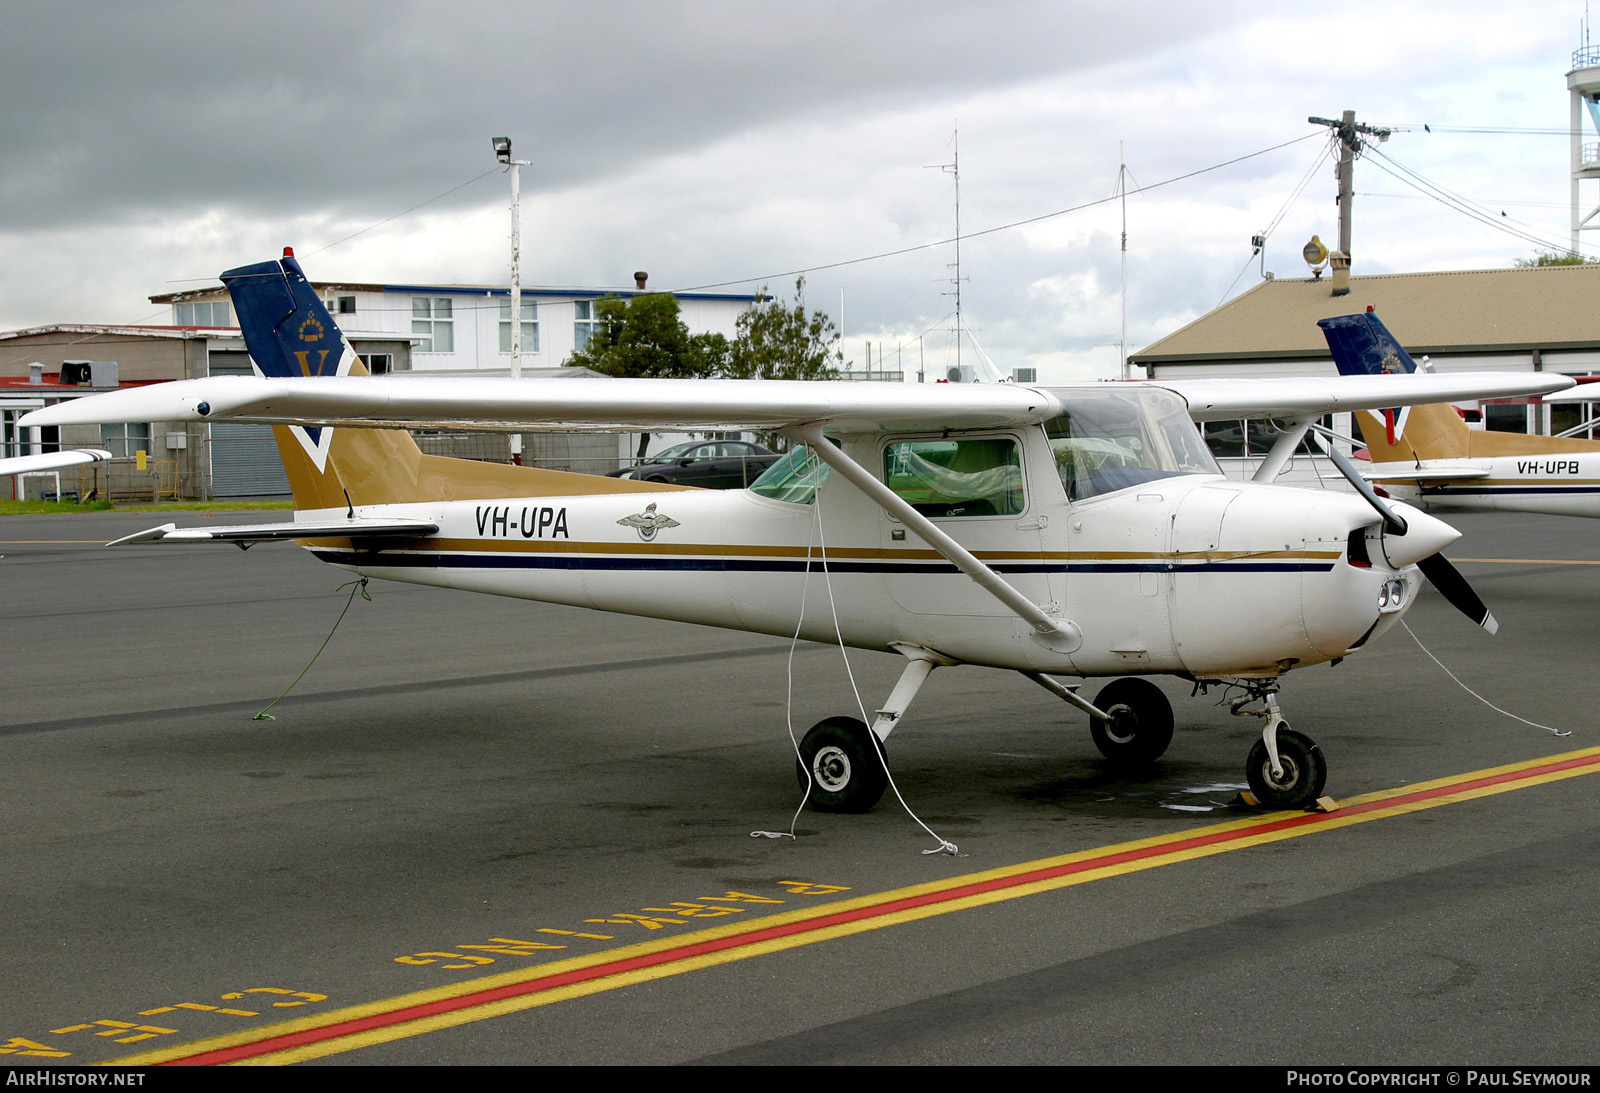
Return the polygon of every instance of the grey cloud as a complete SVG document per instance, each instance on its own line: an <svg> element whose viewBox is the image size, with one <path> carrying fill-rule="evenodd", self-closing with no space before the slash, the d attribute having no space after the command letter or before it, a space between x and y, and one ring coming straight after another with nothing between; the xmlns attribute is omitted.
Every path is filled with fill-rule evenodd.
<svg viewBox="0 0 1600 1093"><path fill-rule="evenodd" d="M0 222L35 227L112 221L151 210L233 208L250 215L318 208L385 212L491 165L487 137L504 132L540 161L527 175L529 189L571 186L785 118L849 119L867 110L956 98L976 88L1095 66L1218 27L1229 12L1181 8L1147 25L1110 3L931 4L911 2L775 5L740 3L610 3L601 8L563 3L291 3L265 5L76 3L7 6L0 16L0 83L13 107L0 116ZM482 202L482 193L467 191L454 204Z"/></svg>

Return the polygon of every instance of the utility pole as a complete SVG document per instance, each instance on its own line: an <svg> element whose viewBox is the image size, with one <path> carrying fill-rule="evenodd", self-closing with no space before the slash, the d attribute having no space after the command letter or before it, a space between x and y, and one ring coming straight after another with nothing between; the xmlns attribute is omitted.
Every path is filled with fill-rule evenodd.
<svg viewBox="0 0 1600 1093"><path fill-rule="evenodd" d="M1340 121L1315 117L1308 118L1308 123L1330 127L1340 142L1340 155L1336 170L1339 190L1338 199L1340 222L1339 252L1348 260L1351 254L1352 236L1353 160L1361 149L1363 136L1376 137L1380 143L1387 142L1392 130L1356 123L1354 110L1345 110Z"/></svg>
<svg viewBox="0 0 1600 1093"><path fill-rule="evenodd" d="M511 183L511 195L510 334L510 378L521 379L521 326L520 239L520 202L519 167L525 165L532 165L530 161L511 158L511 140L506 137L493 137L492 144L498 161L509 168ZM515 464L522 463L523 435L515 432L510 438L512 459Z"/></svg>
<svg viewBox="0 0 1600 1093"><path fill-rule="evenodd" d="M959 129L953 132L953 158L952 163L926 166L952 174L954 182L955 204L955 230L954 275L952 282L954 286L956 366L958 376L961 368L961 342L964 330L962 315L960 256L961 231L960 224L959 151Z"/></svg>
<svg viewBox="0 0 1600 1093"><path fill-rule="evenodd" d="M1119 378L1123 381L1131 380L1127 350L1127 258L1126 183L1127 173L1124 144L1119 141L1119 171L1116 191L1120 199L1121 215L1121 332L1119 344Z"/></svg>

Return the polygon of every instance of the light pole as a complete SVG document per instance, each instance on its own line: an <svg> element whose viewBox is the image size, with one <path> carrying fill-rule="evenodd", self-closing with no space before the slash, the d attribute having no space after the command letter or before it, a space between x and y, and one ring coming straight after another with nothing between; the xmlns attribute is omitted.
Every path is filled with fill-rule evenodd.
<svg viewBox="0 0 1600 1093"><path fill-rule="evenodd" d="M511 321L510 334L510 375L512 379L521 379L521 353L520 222L520 187L519 168L532 162L512 158L510 137L501 136L490 138L498 162L509 167L511 182L511 235L510 302ZM522 434L516 433L511 436L511 451L514 463L521 464Z"/></svg>

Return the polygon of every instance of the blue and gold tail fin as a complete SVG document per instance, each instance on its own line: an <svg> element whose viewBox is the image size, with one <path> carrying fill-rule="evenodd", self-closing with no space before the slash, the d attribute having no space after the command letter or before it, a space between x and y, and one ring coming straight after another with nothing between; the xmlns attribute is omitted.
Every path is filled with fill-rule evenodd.
<svg viewBox="0 0 1600 1093"><path fill-rule="evenodd" d="M636 492L681 488L576 473L425 455L407 430L291 425L273 428L298 510L337 509L366 505L514 497L561 496L607 492ZM264 376L279 379L354 376L369 374L288 249L283 258L226 271L221 278L230 294L254 368Z"/></svg>

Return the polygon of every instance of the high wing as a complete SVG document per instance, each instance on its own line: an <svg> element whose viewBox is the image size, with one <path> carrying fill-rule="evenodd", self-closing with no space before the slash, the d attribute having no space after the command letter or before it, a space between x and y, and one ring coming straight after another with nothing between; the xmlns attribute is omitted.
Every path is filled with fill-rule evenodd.
<svg viewBox="0 0 1600 1093"><path fill-rule="evenodd" d="M1555 394L1546 397L1545 401L1553 403L1587 402L1600 400L1600 385L1592 383L1578 384L1574 389Z"/></svg>
<svg viewBox="0 0 1600 1093"><path fill-rule="evenodd" d="M422 424L463 428L515 429L632 428L668 429L749 428L768 430L822 425L841 432L993 428L1041 423L1059 414L1074 389L971 384L905 385L796 381L573 379L556 382L482 378L411 377L390 375L293 378L218 377L172 382L65 402L26 414L23 425L59 425L120 422L221 420L264 423L396 427ZM1458 373L1391 376L1151 381L1183 397L1196 422L1260 416L1290 418L1388 406L1549 393L1572 386L1570 378L1550 374Z"/></svg>
<svg viewBox="0 0 1600 1093"><path fill-rule="evenodd" d="M1561 391L1575 385L1569 377L1552 374L1471 372L1438 374L1416 372L1407 374L1322 377L1264 378L1213 378L1152 381L1185 397L1194 421L1209 421L1256 417L1296 418L1336 412L1473 399L1489 399Z"/></svg>
<svg viewBox="0 0 1600 1093"><path fill-rule="evenodd" d="M228 421L392 427L424 424L463 428L527 428L772 429L821 423L843 431L897 431L930 427L964 429L1036 424L1061 413L1060 401L1046 390L1012 385L905 385L796 381L613 379L514 380L482 377L320 376L308 378L218 377L167 383L76 400L33 412L24 420L34 425L129 421Z"/></svg>
<svg viewBox="0 0 1600 1093"><path fill-rule="evenodd" d="M33 472L58 470L66 467L111 460L112 452L98 449L83 449L73 451L4 458L0 458L0 477Z"/></svg>

